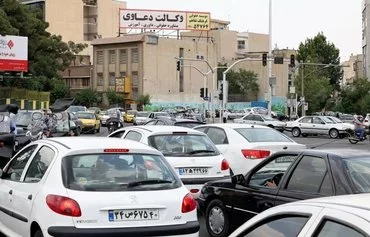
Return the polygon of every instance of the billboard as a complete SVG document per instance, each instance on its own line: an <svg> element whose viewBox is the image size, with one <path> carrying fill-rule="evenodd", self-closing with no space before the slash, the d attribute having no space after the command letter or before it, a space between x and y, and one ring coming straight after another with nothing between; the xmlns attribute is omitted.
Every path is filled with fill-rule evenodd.
<svg viewBox="0 0 370 237"><path fill-rule="evenodd" d="M0 36L0 71L19 71L28 72L28 37L12 36Z"/></svg>
<svg viewBox="0 0 370 237"><path fill-rule="evenodd" d="M142 29L172 30L197 30L206 31L210 29L210 13L206 12L196 12L174 11L152 10L126 9L120 9L119 18L119 28Z"/></svg>
<svg viewBox="0 0 370 237"><path fill-rule="evenodd" d="M125 91L125 78L123 77L118 77L120 78L116 78L115 81L115 91L118 92L124 93Z"/></svg>

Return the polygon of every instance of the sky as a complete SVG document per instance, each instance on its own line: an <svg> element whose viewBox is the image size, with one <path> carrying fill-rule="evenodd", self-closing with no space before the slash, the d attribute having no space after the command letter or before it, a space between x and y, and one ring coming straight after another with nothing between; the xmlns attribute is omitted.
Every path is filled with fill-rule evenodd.
<svg viewBox="0 0 370 237"><path fill-rule="evenodd" d="M362 24L361 7L362 0L272 0L272 33L273 49L276 45L280 48L292 48L297 49L300 43L305 41L308 38L312 38L322 31L329 41L339 48L340 52L341 61L347 60L351 54L360 54L362 50L361 31ZM142 9L171 10L211 12L211 18L222 20L231 21L229 29L241 32L268 33L269 27L269 0L125 0L127 3L127 8Z"/></svg>

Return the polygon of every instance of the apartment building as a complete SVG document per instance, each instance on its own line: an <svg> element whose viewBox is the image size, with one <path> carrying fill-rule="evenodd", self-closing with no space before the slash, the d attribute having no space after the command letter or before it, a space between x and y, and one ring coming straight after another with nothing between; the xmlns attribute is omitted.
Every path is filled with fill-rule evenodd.
<svg viewBox="0 0 370 237"><path fill-rule="evenodd" d="M362 45L363 65L363 70L362 74L367 78L369 79L370 77L370 64L369 66L370 60L370 31L368 27L370 26L370 0L363 0L362 5Z"/></svg>
<svg viewBox="0 0 370 237"><path fill-rule="evenodd" d="M352 54L348 60L342 63L343 67L343 73L342 86L349 85L347 84L351 84L357 79L362 78L364 77L363 72L363 55L359 54L360 55L354 55Z"/></svg>

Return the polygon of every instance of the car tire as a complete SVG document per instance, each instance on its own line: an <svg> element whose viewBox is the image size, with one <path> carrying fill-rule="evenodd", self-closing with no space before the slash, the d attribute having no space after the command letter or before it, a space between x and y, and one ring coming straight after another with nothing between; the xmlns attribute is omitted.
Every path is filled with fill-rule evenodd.
<svg viewBox="0 0 370 237"><path fill-rule="evenodd" d="M331 129L330 128L329 133L330 138L334 139L338 138L339 134L339 131L336 129Z"/></svg>
<svg viewBox="0 0 370 237"><path fill-rule="evenodd" d="M207 207L205 215L205 219L207 231L211 237L226 237L229 235L230 229L230 225L228 216L225 205L220 200L216 199L210 202Z"/></svg>
<svg viewBox="0 0 370 237"><path fill-rule="evenodd" d="M35 231L32 237L43 237L44 236L41 230L39 229Z"/></svg>
<svg viewBox="0 0 370 237"><path fill-rule="evenodd" d="M292 129L292 136L295 137L299 137L301 134L301 130L298 128L296 127Z"/></svg>

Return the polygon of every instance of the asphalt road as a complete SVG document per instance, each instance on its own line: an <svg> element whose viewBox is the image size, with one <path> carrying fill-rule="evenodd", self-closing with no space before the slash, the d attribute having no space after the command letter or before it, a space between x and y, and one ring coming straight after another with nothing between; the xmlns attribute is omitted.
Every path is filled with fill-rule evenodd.
<svg viewBox="0 0 370 237"><path fill-rule="evenodd" d="M295 138L291 136L291 134L286 132L285 134L292 138L297 142L303 144L307 145L308 148L317 149L325 149L346 148L361 149L366 150L370 150L370 142L368 141L361 142L357 144L350 144L348 139L331 139L327 136L310 136L305 138L301 137ZM200 237L209 237L205 227L204 219L201 215L199 219L201 227L200 233ZM102 127L100 133L94 134L83 134L83 136L101 136L103 137L108 135L108 131L107 131L106 127ZM125 126L131 126L131 124L125 124ZM0 237L2 237L1 232Z"/></svg>

